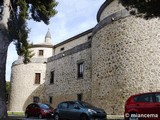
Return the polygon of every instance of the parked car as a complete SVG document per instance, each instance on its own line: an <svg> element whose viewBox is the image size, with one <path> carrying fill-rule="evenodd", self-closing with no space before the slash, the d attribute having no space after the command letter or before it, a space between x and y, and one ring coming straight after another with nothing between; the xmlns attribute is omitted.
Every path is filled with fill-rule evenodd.
<svg viewBox="0 0 160 120"><path fill-rule="evenodd" d="M26 118L31 117L37 117L41 119L42 118L53 117L54 113L54 109L50 106L48 104L36 103L32 103L28 105L25 112L25 117L28 117Z"/></svg>
<svg viewBox="0 0 160 120"><path fill-rule="evenodd" d="M88 103L81 101L67 101L65 102L61 102L57 107L55 110L54 119L57 120L63 119L78 120L106 120L106 112L102 109L96 107Z"/></svg>
<svg viewBox="0 0 160 120"><path fill-rule="evenodd" d="M145 119L150 120L160 120L160 92L150 92L148 93L144 93L130 96L126 102L125 105L125 112L124 114L125 120L147 120Z"/></svg>

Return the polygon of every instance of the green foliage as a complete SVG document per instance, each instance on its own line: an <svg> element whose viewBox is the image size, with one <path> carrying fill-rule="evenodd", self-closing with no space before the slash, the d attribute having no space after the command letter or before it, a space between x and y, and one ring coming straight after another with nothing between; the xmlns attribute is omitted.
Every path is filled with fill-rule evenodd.
<svg viewBox="0 0 160 120"><path fill-rule="evenodd" d="M27 26L27 20L33 19L34 21L39 22L43 21L45 24L49 24L49 19L54 16L57 12L55 9L56 5L57 7L57 2L54 0L11 0L11 10L10 19L8 23L10 38L10 40L15 42L16 47L17 51L17 54L24 57L24 63L26 63L30 62L30 59L33 55L31 51L29 51L29 48L33 47L32 46L27 39L28 38L28 34L30 31L30 30Z"/></svg>
<svg viewBox="0 0 160 120"><path fill-rule="evenodd" d="M160 0L121 0L123 6L124 5L127 9L131 10L131 13L137 16L146 18L147 19L155 17L160 17L160 8L159 10L160 4Z"/></svg>
<svg viewBox="0 0 160 120"><path fill-rule="evenodd" d="M7 81L6 84L6 93L9 94L10 90L10 82Z"/></svg>

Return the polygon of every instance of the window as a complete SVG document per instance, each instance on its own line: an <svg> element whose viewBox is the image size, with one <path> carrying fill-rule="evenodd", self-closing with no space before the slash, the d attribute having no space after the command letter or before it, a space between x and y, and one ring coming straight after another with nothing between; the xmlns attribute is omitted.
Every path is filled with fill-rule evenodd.
<svg viewBox="0 0 160 120"><path fill-rule="evenodd" d="M77 99L78 101L82 101L82 98L83 94L81 93L79 94L77 94Z"/></svg>
<svg viewBox="0 0 160 120"><path fill-rule="evenodd" d="M40 84L40 82L41 74L39 73L35 73L35 84Z"/></svg>
<svg viewBox="0 0 160 120"><path fill-rule="evenodd" d="M39 50L39 56L43 56L44 52L43 50Z"/></svg>
<svg viewBox="0 0 160 120"><path fill-rule="evenodd" d="M140 95L137 100L137 102L153 102L153 94L142 94L144 95Z"/></svg>
<svg viewBox="0 0 160 120"><path fill-rule="evenodd" d="M53 70L50 74L50 84L54 84L54 72Z"/></svg>
<svg viewBox="0 0 160 120"><path fill-rule="evenodd" d="M88 35L88 40L91 40L92 38L91 34L89 37Z"/></svg>
<svg viewBox="0 0 160 120"><path fill-rule="evenodd" d="M58 108L63 109L64 109L68 108L68 104L66 103L61 103L58 107Z"/></svg>
<svg viewBox="0 0 160 120"><path fill-rule="evenodd" d="M40 101L39 97L35 96L34 98L33 96L33 101L34 103L38 103Z"/></svg>
<svg viewBox="0 0 160 120"><path fill-rule="evenodd" d="M78 63L78 76L77 74L78 78L83 78L84 70L84 63L82 62L80 63Z"/></svg>
<svg viewBox="0 0 160 120"><path fill-rule="evenodd" d="M49 104L52 104L53 98L52 100L52 96L49 96Z"/></svg>
<svg viewBox="0 0 160 120"><path fill-rule="evenodd" d="M156 101L156 102L160 102L160 94L158 92L156 95L155 93Z"/></svg>
<svg viewBox="0 0 160 120"><path fill-rule="evenodd" d="M63 46L60 50L60 51L64 51L64 47Z"/></svg>
<svg viewBox="0 0 160 120"><path fill-rule="evenodd" d="M74 109L75 103L73 102L69 102L69 109Z"/></svg>

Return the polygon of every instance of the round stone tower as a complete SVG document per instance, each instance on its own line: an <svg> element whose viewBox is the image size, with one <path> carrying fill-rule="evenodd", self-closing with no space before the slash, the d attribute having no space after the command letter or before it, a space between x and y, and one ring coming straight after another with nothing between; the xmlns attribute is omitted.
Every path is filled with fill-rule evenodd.
<svg viewBox="0 0 160 120"><path fill-rule="evenodd" d="M160 91L160 54L160 20L157 18L147 20L130 15L128 11L123 7L119 0L106 0L99 10L97 17L98 22L97 26L93 29L92 48L92 102L98 106L104 108L108 114L123 114L124 110L124 105L126 100L130 95L138 93L153 91Z"/></svg>
<svg viewBox="0 0 160 120"><path fill-rule="evenodd" d="M23 58L21 57L18 58L12 65L11 71L12 69L11 76L11 92L10 101L9 110L14 111L24 111L26 107L29 103L36 102L45 102L45 100L43 94L45 90L44 84L45 80L46 72L46 66L47 58L53 55L53 46L51 43L51 36L49 31L48 31L45 37L45 42L41 44L36 44L29 50L33 51L34 55L31 59L31 62L27 64L23 64Z"/></svg>

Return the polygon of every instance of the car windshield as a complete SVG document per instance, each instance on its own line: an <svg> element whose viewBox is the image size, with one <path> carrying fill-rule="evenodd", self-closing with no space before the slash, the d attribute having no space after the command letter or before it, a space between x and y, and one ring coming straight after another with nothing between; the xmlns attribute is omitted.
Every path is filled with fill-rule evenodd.
<svg viewBox="0 0 160 120"><path fill-rule="evenodd" d="M45 109L50 109L51 107L49 105L45 104L39 104L40 108Z"/></svg>
<svg viewBox="0 0 160 120"><path fill-rule="evenodd" d="M80 101L82 102L78 102L84 107L94 107L94 106L88 103L84 102Z"/></svg>

